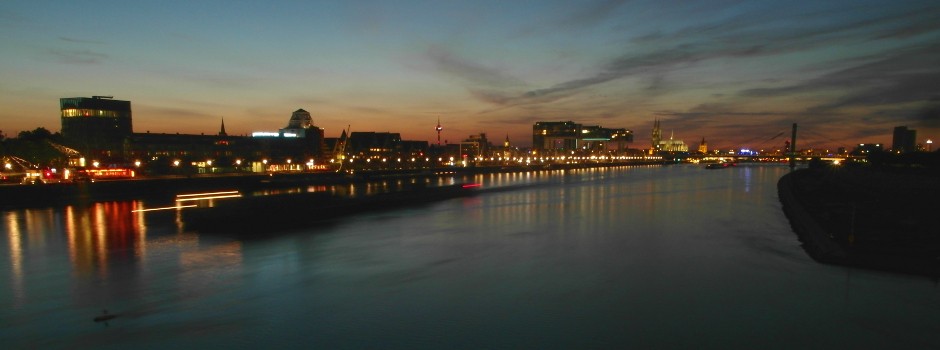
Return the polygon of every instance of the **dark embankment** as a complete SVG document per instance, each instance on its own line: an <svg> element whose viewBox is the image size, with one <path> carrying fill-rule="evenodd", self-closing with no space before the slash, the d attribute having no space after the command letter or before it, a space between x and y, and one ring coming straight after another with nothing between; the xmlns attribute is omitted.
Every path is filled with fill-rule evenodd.
<svg viewBox="0 0 940 350"><path fill-rule="evenodd" d="M940 276L940 221L937 217L937 202L940 191L940 179L936 172L913 169L879 169L868 167L822 167L795 171L782 177L777 186L784 211L808 254L819 262L935 277Z"/></svg>
<svg viewBox="0 0 940 350"><path fill-rule="evenodd" d="M23 185L0 185L0 209L50 206L133 199L154 199L171 200L179 193L230 190L252 191L256 189L298 185L308 183L333 183L351 180L341 174L329 173L300 173L296 174L254 174L215 176L169 177L149 178L88 182Z"/></svg>
<svg viewBox="0 0 940 350"><path fill-rule="evenodd" d="M453 198L473 195L479 185L473 184L458 184L436 187L428 187L417 185L404 189L377 194L357 196L342 196L324 192L316 192L246 197L220 201L210 206L182 209L182 220L187 229L208 233L235 234L244 237L262 238L280 230L305 227L318 223L334 222L354 214L422 205Z"/></svg>

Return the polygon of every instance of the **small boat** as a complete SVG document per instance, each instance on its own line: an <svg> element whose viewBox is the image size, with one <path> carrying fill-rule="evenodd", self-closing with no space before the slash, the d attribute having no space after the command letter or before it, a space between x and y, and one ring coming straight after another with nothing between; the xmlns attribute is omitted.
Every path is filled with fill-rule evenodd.
<svg viewBox="0 0 940 350"><path fill-rule="evenodd" d="M722 169L735 166L737 164L730 162L723 162L721 163L715 163L707 164L705 168L708 169Z"/></svg>
<svg viewBox="0 0 940 350"><path fill-rule="evenodd" d="M95 322L103 322L108 323L106 322L117 317L117 315L115 314L109 314L107 310L103 310L103 311L102 315L97 316L92 320Z"/></svg>

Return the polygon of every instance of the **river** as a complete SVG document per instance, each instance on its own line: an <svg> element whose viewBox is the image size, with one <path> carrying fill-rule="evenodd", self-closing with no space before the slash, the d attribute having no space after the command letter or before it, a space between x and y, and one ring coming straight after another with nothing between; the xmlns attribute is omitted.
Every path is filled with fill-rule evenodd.
<svg viewBox="0 0 940 350"><path fill-rule="evenodd" d="M5 348L187 349L192 348L557 349L679 348L940 348L940 290L935 280L818 264L806 256L781 209L775 183L789 168L775 165L745 165L708 171L699 165L604 168L479 175L471 179L442 179L442 183L470 180L484 184L481 194L422 206L369 213L254 239L187 232L174 211L131 212L158 204L130 201L0 212L0 340ZM116 317L106 322L92 322L106 311Z"/></svg>

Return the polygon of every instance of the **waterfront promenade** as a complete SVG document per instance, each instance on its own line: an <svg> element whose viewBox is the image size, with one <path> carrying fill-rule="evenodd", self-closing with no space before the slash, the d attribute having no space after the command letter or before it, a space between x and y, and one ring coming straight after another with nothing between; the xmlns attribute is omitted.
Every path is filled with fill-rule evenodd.
<svg viewBox="0 0 940 350"><path fill-rule="evenodd" d="M597 168L662 164L661 160L633 160L622 162L597 162L562 164L556 163L544 163L528 165L510 165L461 167L457 166L407 169L371 169L347 171L239 173L160 176L144 176L130 179L99 180L91 182L71 182L25 185L14 184L0 185L0 209L90 203L104 201L142 199L170 200L180 193L233 190L246 192L255 190L313 185L349 184L391 179L407 179L413 181L434 177L444 176L523 172L537 170Z"/></svg>

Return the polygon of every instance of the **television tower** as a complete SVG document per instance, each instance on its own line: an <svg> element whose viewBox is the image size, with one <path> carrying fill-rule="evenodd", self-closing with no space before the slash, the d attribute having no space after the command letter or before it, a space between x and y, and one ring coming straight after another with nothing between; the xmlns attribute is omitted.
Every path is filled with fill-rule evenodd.
<svg viewBox="0 0 940 350"><path fill-rule="evenodd" d="M438 122L436 128L438 139L438 146L442 145L441 144L441 135L442 127L440 123L440 118L438 118Z"/></svg>

